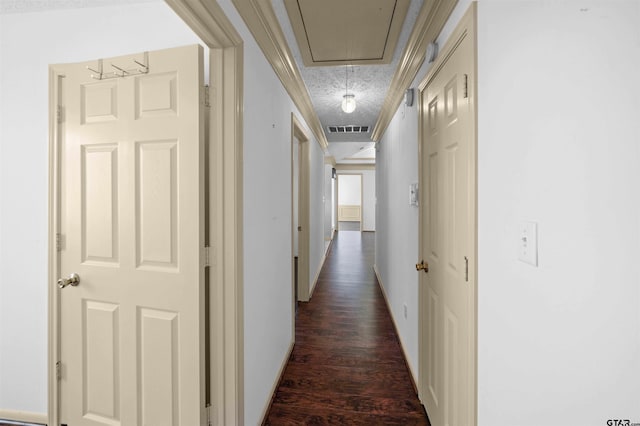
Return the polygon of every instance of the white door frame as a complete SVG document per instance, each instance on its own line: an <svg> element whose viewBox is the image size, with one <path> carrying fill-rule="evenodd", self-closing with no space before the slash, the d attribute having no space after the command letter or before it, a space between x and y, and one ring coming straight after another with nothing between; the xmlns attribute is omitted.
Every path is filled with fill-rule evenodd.
<svg viewBox="0 0 640 426"><path fill-rule="evenodd" d="M59 168L60 156L61 127L58 122L58 106L62 88L63 75L59 72L50 67L49 72L49 189L48 212L49 221L48 228L48 328L48 425L59 425L59 393L58 370L57 364L60 359L60 302L59 293L54 285L60 274L60 257L58 253L58 247L61 243L60 230L60 201L60 172Z"/></svg>
<svg viewBox="0 0 640 426"><path fill-rule="evenodd" d="M212 409L209 414L213 423L244 425L243 327L242 180L243 72L243 40L217 3L201 1L194 3L187 0L167 0L168 4L194 31L210 49L210 70L211 102L209 121L212 130L207 141L209 153L209 195L209 240L215 244L211 252L210 282L215 291L210 292L211 315L210 319L211 365L210 373ZM57 118L57 108L62 77L59 71L50 66L49 75L49 197L48 286L49 290L48 341L48 425L59 425L59 408L60 398L56 365L60 355L59 293L53 286L59 275L58 236L59 226L59 148L61 131Z"/></svg>
<svg viewBox="0 0 640 426"><path fill-rule="evenodd" d="M309 274L310 230L309 196L310 180L309 170L310 168L310 161L309 142L310 138L300 120L292 112L291 117L291 164L293 164L293 146L296 139L299 141L299 162L298 166L299 170L298 191L298 224L300 228L298 242L298 300L305 302L309 301L311 295ZM293 335L295 338L295 305L294 307L292 324L293 330ZM293 229L293 198L292 201L292 218L291 229ZM293 254L293 235L292 233L291 244L291 249ZM293 264L292 266L292 281L294 278ZM293 174L292 176L292 192L293 190Z"/></svg>
<svg viewBox="0 0 640 426"><path fill-rule="evenodd" d="M450 37L433 65L419 86L419 132L418 147L419 169L419 182L423 182L426 165L422 161L422 148L425 138L424 126L425 126L423 102L427 87L445 63L465 35L471 38L471 42L474 47L473 69L469 79L469 93L472 112L472 141L470 145L470 154L473 159L469 173L473 195L469 201L469 205L474 219L472 223L472 251L468 264L470 292L470 301L469 305L473 311L470 315L470 319L473 323L470 328L470 339L473 352L469 368L471 372L470 391L473 406L471 410L473 418L472 426L477 424L477 362L478 358L477 349L477 296L478 292L477 283L477 199L478 195L477 186L477 86L476 82L477 70L477 44L476 23L477 9L476 2L472 2L467 11ZM424 362L426 349L425 328L425 322L427 318L426 287L419 285L419 359L419 373L418 388L420 400L424 401L425 396L429 391L426 384L426 376L427 367ZM423 222L425 203L421 202L419 206L419 259L427 259L427 254L422 252L423 239L427 229ZM420 193L420 200L426 200L426 190L425 185L421 184L419 189Z"/></svg>

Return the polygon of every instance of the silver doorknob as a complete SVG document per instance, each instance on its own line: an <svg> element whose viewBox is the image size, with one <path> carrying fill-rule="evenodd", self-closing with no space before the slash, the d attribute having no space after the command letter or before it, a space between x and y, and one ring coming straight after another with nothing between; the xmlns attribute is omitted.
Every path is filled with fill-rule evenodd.
<svg viewBox="0 0 640 426"><path fill-rule="evenodd" d="M68 278L61 278L57 280L57 284L60 289L62 289L70 285L72 286L76 286L80 283L80 278L78 274L74 273L71 273Z"/></svg>

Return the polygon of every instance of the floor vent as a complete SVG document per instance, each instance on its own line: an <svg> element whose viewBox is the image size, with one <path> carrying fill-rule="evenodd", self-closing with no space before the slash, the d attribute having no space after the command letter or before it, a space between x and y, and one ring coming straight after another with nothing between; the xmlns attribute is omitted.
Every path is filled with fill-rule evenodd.
<svg viewBox="0 0 640 426"><path fill-rule="evenodd" d="M369 133L369 126L349 125L341 125L339 126L327 126L329 133Z"/></svg>

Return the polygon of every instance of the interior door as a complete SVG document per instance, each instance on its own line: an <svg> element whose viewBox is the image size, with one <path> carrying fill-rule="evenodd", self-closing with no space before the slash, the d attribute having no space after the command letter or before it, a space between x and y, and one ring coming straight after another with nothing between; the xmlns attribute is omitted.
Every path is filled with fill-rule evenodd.
<svg viewBox="0 0 640 426"><path fill-rule="evenodd" d="M199 96L203 83L203 49L197 45L61 66L64 75L60 165L60 225L61 229L59 297L60 309L60 418L63 425L204 425L205 401L204 334L204 266L202 256L204 240L204 118Z"/></svg>
<svg viewBox="0 0 640 426"><path fill-rule="evenodd" d="M421 204L421 253L429 268L421 276L421 381L421 397L433 425L472 425L475 421L475 279L471 263L475 258L475 124L472 87L474 72L474 43L468 32L464 32L449 51L443 52L443 60L434 65L435 70L422 94L421 186L425 202Z"/></svg>

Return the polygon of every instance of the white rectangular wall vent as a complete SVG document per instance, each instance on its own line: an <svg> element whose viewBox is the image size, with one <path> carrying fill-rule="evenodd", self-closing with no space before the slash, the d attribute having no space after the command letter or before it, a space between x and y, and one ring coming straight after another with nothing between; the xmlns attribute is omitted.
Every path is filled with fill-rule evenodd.
<svg viewBox="0 0 640 426"><path fill-rule="evenodd" d="M329 133L369 133L369 126L349 125L331 125L327 126Z"/></svg>

